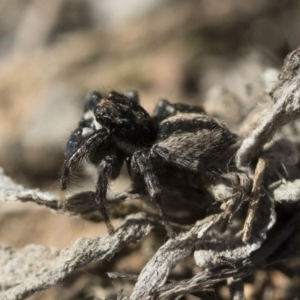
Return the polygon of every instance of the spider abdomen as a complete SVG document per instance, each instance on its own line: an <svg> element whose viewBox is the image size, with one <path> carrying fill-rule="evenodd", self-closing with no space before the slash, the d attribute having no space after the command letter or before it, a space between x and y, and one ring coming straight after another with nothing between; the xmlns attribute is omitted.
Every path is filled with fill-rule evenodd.
<svg viewBox="0 0 300 300"><path fill-rule="evenodd" d="M228 130L225 125L206 115L202 114L197 114L191 113L187 114L183 113L169 118L163 121L158 128L158 136L156 144L159 148L167 149L168 155L180 156L190 161L199 161L209 163L209 161L222 155L227 148L236 141L236 136Z"/></svg>

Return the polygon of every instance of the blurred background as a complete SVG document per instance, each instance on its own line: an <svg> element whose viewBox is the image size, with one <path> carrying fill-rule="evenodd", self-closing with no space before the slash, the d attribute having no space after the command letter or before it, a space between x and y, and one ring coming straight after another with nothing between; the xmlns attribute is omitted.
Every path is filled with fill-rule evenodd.
<svg viewBox="0 0 300 300"><path fill-rule="evenodd" d="M190 0L186 1L132 0L0 0L0 166L16 181L26 186L57 192L59 171L64 158L64 148L68 137L80 119L85 95L90 90L108 91L114 89L121 92L130 89L139 90L142 104L150 113L158 99L166 98L173 102L184 102L203 105L208 113L225 121L233 131L239 133L239 126L252 109L270 100L266 99L265 91L269 89L269 83L275 82L284 57L300 44L300 2L295 0ZM59 215L54 215L47 210L29 204L1 205L0 226L0 240L16 247L22 247L29 243L38 243L61 248L67 246L79 236L95 236L106 232L104 227L81 220ZM102 271L94 265L97 275L90 270L81 276L71 278L59 287L40 294L36 299L84 299L88 297L107 297L111 288L110 282L101 275L106 270L111 270L113 263L103 267ZM138 260L134 256L118 263L117 270L136 274L155 251L156 243L149 238L145 253ZM73 190L93 189L96 171L91 167L87 167L82 180ZM268 284L274 287L272 299L282 299L282 288L279 283L286 279L282 272L268 277ZM125 173L112 187L112 192L124 189L128 184ZM255 297L255 289L248 288L248 297ZM107 291L100 287L107 286Z"/></svg>

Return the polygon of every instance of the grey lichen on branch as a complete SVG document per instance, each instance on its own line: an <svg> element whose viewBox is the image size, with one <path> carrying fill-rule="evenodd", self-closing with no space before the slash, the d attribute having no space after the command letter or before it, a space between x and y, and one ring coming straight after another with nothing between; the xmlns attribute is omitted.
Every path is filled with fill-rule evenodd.
<svg viewBox="0 0 300 300"><path fill-rule="evenodd" d="M252 159L259 155L264 145L271 140L277 131L284 125L300 117L300 70L299 72L300 64L300 49L298 48L286 57L279 79L280 79L278 83L274 88L271 94L275 103L273 106L260 121L252 132L244 140L236 155L236 164L239 169L252 176L254 169L252 163Z"/></svg>
<svg viewBox="0 0 300 300"><path fill-rule="evenodd" d="M51 208L57 207L57 197L52 194L47 192L43 192L38 189L27 189L22 186L17 184L9 177L5 175L3 170L0 166L0 202L12 202L20 200L25 202L30 201L47 206Z"/></svg>
<svg viewBox="0 0 300 300"><path fill-rule="evenodd" d="M171 270L181 261L191 253L196 241L201 238L205 233L214 223L216 216L210 216L200 222L187 232L179 235L175 239L171 239L162 246L144 268L141 273L136 284L130 299L131 300L145 299L155 292L160 287L164 285Z"/></svg>
<svg viewBox="0 0 300 300"><path fill-rule="evenodd" d="M10 177L6 176L2 168L0 166L0 202L14 202L18 201L25 202L32 202L39 205L47 207L59 213L64 213L72 215L78 215L86 219L89 219L100 222L101 220L94 203L95 192L83 192L72 195L69 198L64 210L59 205L59 197L51 193L43 191L39 189L31 189L25 188L21 185L15 183ZM128 190L114 195L108 202L108 206L113 208L111 212L112 216L117 217L123 217L130 213L140 211L140 207L142 206L141 201L146 195L135 193L134 191Z"/></svg>
<svg viewBox="0 0 300 300"><path fill-rule="evenodd" d="M157 221L141 213L134 215L130 215L121 225L112 236L108 234L93 239L85 238L80 238L69 247L60 251L53 248L35 245L31 245L21 250L17 250L7 246L0 247L1 259L0 285L3 289L0 293L0 299L22 299L38 291L44 290L57 284L69 274L73 271L91 262L110 259L115 254L128 244L133 242L137 242L145 236L156 227L162 226ZM52 255L49 260L49 253ZM7 256L7 260L2 258Z"/></svg>

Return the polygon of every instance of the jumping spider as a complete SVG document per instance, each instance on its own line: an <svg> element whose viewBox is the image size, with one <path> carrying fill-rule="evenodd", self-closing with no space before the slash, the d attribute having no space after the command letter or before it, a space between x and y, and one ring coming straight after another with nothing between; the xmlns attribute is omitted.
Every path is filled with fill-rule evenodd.
<svg viewBox="0 0 300 300"><path fill-rule="evenodd" d="M146 189L151 198L154 202L163 220L169 236L173 236L173 231L168 221L168 217L163 208L162 187L155 173L153 163L159 161L161 165L171 164L176 168L204 174L209 177L219 179L223 178L209 167L210 162L219 158L228 147L235 142L236 136L228 130L226 126L205 114L201 107L182 104L172 104L165 100L159 101L152 117L139 105L139 98L137 92L128 92L124 94L113 91L104 96L97 92L92 92L87 96L84 108L84 114L77 128L71 135L67 143L66 158L63 166L60 184L61 192L61 202L65 202L65 194L68 184L70 169L77 165L83 158L87 158L90 162L98 167L98 177L96 188L95 204L102 216L110 233L114 231L105 205L109 181L116 179L119 175L125 161L130 175L134 169L143 177Z"/></svg>

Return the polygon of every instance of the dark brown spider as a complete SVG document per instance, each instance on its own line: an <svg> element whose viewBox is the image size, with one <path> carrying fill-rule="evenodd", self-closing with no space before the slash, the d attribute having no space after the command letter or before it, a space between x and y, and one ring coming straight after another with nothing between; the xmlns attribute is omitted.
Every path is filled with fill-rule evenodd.
<svg viewBox="0 0 300 300"><path fill-rule="evenodd" d="M84 114L77 129L72 133L67 143L66 159L63 165L60 186L62 193L61 201L65 202L65 192L67 188L70 169L77 165L83 158L88 158L90 162L98 167L98 178L96 186L96 193L95 202L110 232L114 231L105 205L109 181L116 179L119 175L123 164L126 160L129 173L133 170L137 170L144 179L146 190L155 204L163 220L169 236L173 236L173 231L170 226L167 216L163 208L162 187L155 173L153 164L159 161L161 165L170 164L177 168L203 174L208 177L218 179L223 178L210 168L211 163L218 159L229 146L235 142L236 136L228 130L225 125L204 114L201 107L182 104L172 104L165 100L159 101L152 117L138 104L138 94L134 92L128 92L124 94L113 91L106 96L102 96L99 92L92 92L88 94L84 108Z"/></svg>

